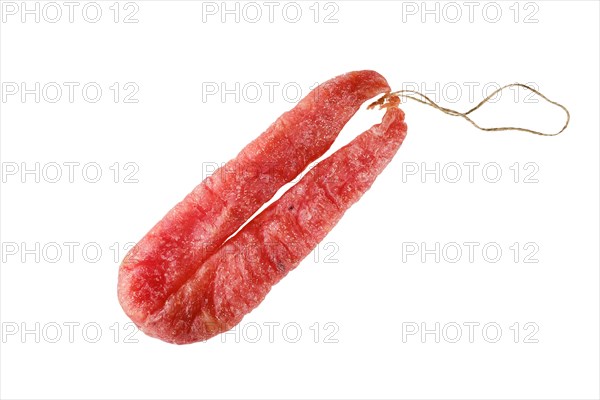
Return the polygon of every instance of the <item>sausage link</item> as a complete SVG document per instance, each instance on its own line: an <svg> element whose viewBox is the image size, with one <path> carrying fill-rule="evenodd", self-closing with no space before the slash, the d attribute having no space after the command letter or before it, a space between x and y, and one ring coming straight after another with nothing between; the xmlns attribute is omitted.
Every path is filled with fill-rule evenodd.
<svg viewBox="0 0 600 400"><path fill-rule="evenodd" d="M161 309L168 297L178 290L223 243L286 183L292 180L311 163L327 151L343 127L366 100L390 90L386 80L375 71L358 71L342 75L324 83L312 91L291 110L285 113L261 135L242 150L236 158L230 161L199 185L146 234L144 238L127 254L119 270L118 297L125 312L138 326L142 326L149 315Z"/></svg>

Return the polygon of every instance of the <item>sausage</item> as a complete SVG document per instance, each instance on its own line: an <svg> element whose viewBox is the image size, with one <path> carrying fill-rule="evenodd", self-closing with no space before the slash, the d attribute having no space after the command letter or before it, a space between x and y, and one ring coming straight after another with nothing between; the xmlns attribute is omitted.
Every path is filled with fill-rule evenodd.
<svg viewBox="0 0 600 400"><path fill-rule="evenodd" d="M128 253L119 268L118 297L124 312L144 331L150 318L156 322L156 315L165 310L165 303L179 292L185 282L192 282L195 276L205 270L205 261L265 203L286 183L298 176L308 165L326 152L344 126L366 100L390 90L385 78L373 71L358 71L342 75L324 83L312 91L291 110L285 113L262 134L242 150L236 157L202 182L145 235ZM164 340L182 342L174 336L161 335Z"/></svg>
<svg viewBox="0 0 600 400"><path fill-rule="evenodd" d="M396 107L389 107L385 113L382 123L374 126L310 170L300 181L250 222L206 260L167 300L164 306L149 317L141 327L145 333L168 342L182 344L205 340L237 325L245 315L261 303L271 288L300 263L338 222L348 208L357 201L371 186L376 178L395 155L406 135L406 126L403 112Z"/></svg>

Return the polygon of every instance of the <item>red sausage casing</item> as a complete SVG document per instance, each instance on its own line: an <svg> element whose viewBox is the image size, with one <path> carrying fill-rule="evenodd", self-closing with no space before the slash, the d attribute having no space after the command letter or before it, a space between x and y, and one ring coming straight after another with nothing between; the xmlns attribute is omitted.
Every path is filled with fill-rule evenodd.
<svg viewBox="0 0 600 400"><path fill-rule="evenodd" d="M375 71L358 71L342 75L324 83L312 91L291 110L285 113L262 134L242 150L238 156L201 183L146 234L126 256L119 270L118 296L125 313L144 331L168 341L182 343L207 337L185 311L188 305L180 304L181 320L167 322L165 310L174 308L173 299L177 299L185 285L195 281L197 275L205 273L205 262L218 251L228 237L236 231L266 202L276 193L279 188L299 175L308 165L326 152L344 126L366 100L390 90L386 80ZM202 295L190 294L186 300L197 304ZM231 284L241 277L231 275ZM217 319L217 315L208 315L207 320ZM225 327L231 324L218 322L219 326ZM287 261L285 271L291 268Z"/></svg>

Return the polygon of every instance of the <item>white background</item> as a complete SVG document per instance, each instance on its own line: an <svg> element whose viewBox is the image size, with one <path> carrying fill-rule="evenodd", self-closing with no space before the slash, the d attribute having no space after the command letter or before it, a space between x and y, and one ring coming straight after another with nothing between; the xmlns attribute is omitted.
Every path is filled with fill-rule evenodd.
<svg viewBox="0 0 600 400"><path fill-rule="evenodd" d="M599 127L598 123L599 7L597 2L448 3L339 1L326 3L300 2L301 19L293 24L295 6L276 5L270 23L267 4L257 2L263 18L253 23L256 7L238 3L239 23L233 13L221 22L222 3L141 1L130 3L98 2L103 14L97 23L86 22L81 1L69 23L68 8L59 1L63 19L51 24L56 10L40 2L40 23L30 14L21 22L21 3L2 2L0 78L3 84L1 109L2 211L1 323L1 398L344 398L599 398L599 259ZM311 255L279 284L234 333L191 345L173 346L134 332L118 303L116 293L117 272L124 245L136 241L202 179L207 166L227 161L296 101L295 88L305 93L316 83L356 69L374 69L385 76L394 90L416 86L449 107L465 111L500 83L530 82L571 110L571 126L559 137L542 137L516 132L482 133L464 121L412 102L403 106L410 131L399 153L373 186ZM484 126L519 125L552 132L561 128L565 114L549 104L532 102L525 92L508 91L478 115ZM361 110L342 132L332 152L381 119L382 112ZM22 83L34 89L35 83L62 85L63 95L55 104L51 85L36 104L34 95L7 94ZM80 89L90 81L102 87L102 96L95 104L83 98ZM208 94L207 90L223 83L239 95ZM93 169L82 175L83 164L99 165L103 176L95 184ZM80 163L71 183L65 162ZM440 245L440 262L421 250L434 248ZM479 243L471 263L465 242ZM439 323L439 344L433 332L421 337L421 328L434 330ZM73 103L63 82L75 82ZM40 173L22 175L23 167L33 169L39 162ZM62 178L54 184L55 163L61 165ZM464 252L458 262L451 262L457 246ZM420 172L437 166L441 177ZM65 242L76 242L71 260ZM477 324L471 341L467 323ZM124 96L138 87L137 93L127 103ZM122 21L132 12L137 24ZM458 324L463 335L453 344ZM117 81L120 88L116 104L114 86ZM503 250L497 263L493 249ZM268 324L277 324L270 339ZM94 248L103 250L95 263ZM458 164L462 177L454 184ZM475 165L472 180L467 165Z"/></svg>

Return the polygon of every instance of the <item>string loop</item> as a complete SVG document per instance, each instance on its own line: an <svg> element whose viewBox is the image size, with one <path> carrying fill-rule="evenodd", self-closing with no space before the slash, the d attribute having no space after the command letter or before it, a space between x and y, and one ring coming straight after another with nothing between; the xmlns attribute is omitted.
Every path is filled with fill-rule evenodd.
<svg viewBox="0 0 600 400"><path fill-rule="evenodd" d="M368 106L368 110L377 106L381 109L396 106L400 103L400 98L410 99L434 108L448 115L460 117L466 120L478 129L484 131L507 131L512 130L525 132L542 136L555 136L563 132L567 127L570 121L570 114L566 107L559 103L551 100L537 90L527 85L519 83L512 83L504 86L494 91L474 107L466 112L461 112L440 106L425 95L419 92L412 90L402 90L385 94L379 99ZM555 133L546 133L519 127L501 127L485 128L480 126L468 116L481 107L497 94L510 87L520 87L529 90L550 103L559 107L565 112L567 117L564 125L561 130Z"/></svg>

